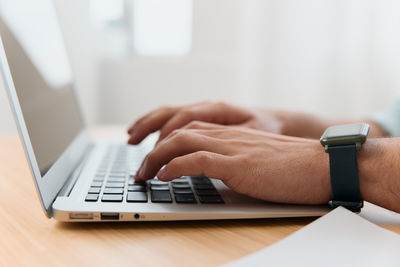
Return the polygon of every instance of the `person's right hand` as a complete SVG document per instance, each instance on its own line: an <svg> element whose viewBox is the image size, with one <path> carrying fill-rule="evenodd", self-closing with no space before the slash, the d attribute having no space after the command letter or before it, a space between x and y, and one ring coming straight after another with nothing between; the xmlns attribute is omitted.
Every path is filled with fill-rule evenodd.
<svg viewBox="0 0 400 267"><path fill-rule="evenodd" d="M169 106L159 108L145 115L138 120L129 128L128 133L130 137L128 141L129 144L138 144L148 135L153 132L160 130L160 134L159 141L163 139L170 134L173 130L181 128L189 123L193 121L199 121L212 123L216 124L242 126L274 133L281 133L281 126L279 121L272 110L267 112L258 109L254 109L241 107L222 102L201 102L195 104L173 107Z"/></svg>

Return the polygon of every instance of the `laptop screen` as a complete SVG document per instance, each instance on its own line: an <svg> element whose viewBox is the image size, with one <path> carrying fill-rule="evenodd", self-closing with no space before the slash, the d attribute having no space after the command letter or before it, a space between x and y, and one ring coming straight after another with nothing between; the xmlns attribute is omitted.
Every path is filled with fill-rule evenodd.
<svg viewBox="0 0 400 267"><path fill-rule="evenodd" d="M72 76L62 37L53 5L51 0L0 0L0 32L19 101L35 155L42 177L83 128L83 123L72 83Z"/></svg>

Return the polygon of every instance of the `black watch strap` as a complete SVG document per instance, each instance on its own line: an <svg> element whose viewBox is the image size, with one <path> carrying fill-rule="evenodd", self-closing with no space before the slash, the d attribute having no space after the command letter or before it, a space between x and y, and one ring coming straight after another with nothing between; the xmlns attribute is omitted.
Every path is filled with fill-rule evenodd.
<svg viewBox="0 0 400 267"><path fill-rule="evenodd" d="M342 206L352 211L358 212L363 206L363 200L361 199L358 175L357 156L357 151L355 143L354 145L349 145L329 146L327 150L329 154L330 168L331 184L333 197L331 203L330 203L333 207Z"/></svg>

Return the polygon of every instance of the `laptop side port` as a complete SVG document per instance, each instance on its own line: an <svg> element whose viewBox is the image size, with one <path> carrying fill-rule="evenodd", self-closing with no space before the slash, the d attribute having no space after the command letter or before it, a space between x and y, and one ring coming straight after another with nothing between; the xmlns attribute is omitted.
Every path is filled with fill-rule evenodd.
<svg viewBox="0 0 400 267"><path fill-rule="evenodd" d="M101 220L119 220L119 213L101 213Z"/></svg>
<svg viewBox="0 0 400 267"><path fill-rule="evenodd" d="M70 219L73 220L92 220L93 218L93 214L91 213L70 213L69 216Z"/></svg>

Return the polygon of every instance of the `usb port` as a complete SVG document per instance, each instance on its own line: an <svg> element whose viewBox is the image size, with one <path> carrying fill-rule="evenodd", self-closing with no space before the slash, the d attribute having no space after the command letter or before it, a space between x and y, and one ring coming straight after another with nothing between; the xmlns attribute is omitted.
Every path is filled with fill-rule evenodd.
<svg viewBox="0 0 400 267"><path fill-rule="evenodd" d="M101 213L101 220L119 220L119 213Z"/></svg>

